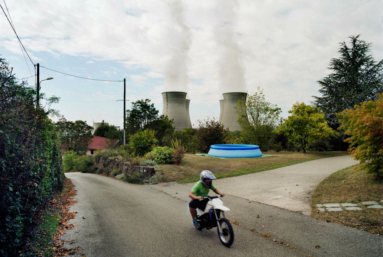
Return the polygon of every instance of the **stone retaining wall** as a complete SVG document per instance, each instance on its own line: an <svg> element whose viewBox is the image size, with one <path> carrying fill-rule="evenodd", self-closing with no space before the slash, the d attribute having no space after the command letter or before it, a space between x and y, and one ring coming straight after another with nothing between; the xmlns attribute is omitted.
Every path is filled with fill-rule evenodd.
<svg viewBox="0 0 383 257"><path fill-rule="evenodd" d="M107 169L108 171L115 170L119 170L122 174L131 176L134 172L139 172L143 174L144 178L148 179L149 178L155 174L155 171L153 167L132 165L129 161L124 160L121 156L115 156L117 157L112 157L106 158L100 157L98 161L99 162L94 163L95 167L95 170ZM101 172L95 172L98 173L103 173Z"/></svg>

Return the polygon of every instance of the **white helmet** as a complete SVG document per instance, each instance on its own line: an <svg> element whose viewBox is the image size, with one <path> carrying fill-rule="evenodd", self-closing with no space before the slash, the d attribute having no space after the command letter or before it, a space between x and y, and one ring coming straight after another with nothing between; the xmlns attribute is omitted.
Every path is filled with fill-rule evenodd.
<svg viewBox="0 0 383 257"><path fill-rule="evenodd" d="M208 184L204 181L207 179L216 179L216 178L211 171L207 170L203 170L205 171L202 171L200 175L200 179L203 185L208 188L211 189L211 184L212 183Z"/></svg>

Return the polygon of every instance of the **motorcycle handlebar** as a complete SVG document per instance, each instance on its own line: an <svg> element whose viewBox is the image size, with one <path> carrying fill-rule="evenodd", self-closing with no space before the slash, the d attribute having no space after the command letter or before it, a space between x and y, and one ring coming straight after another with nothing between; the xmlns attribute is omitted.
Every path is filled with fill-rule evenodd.
<svg viewBox="0 0 383 257"><path fill-rule="evenodd" d="M212 199L224 197L221 195L217 195L219 196L214 196L202 197L200 201L208 199Z"/></svg>

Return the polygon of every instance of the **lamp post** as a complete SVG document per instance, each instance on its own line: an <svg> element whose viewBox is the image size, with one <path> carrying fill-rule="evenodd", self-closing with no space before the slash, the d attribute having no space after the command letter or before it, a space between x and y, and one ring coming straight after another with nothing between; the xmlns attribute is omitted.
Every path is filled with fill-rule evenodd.
<svg viewBox="0 0 383 257"><path fill-rule="evenodd" d="M47 77L49 78L39 81L38 80L37 89L37 108L39 105L39 98L40 86L41 82L48 80L52 80L54 78L52 77Z"/></svg>

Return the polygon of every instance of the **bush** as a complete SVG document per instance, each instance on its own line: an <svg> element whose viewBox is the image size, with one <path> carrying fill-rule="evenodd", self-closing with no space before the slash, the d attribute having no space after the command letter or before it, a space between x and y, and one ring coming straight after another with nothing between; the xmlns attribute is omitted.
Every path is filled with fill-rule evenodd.
<svg viewBox="0 0 383 257"><path fill-rule="evenodd" d="M173 151L173 155L172 155L174 163L178 165L179 165L184 157L185 153L185 149L184 147L179 140L174 140L173 142L172 140Z"/></svg>
<svg viewBox="0 0 383 257"><path fill-rule="evenodd" d="M229 131L226 136L224 140L225 144L243 144L243 142L241 136L241 132L239 131Z"/></svg>
<svg viewBox="0 0 383 257"><path fill-rule="evenodd" d="M146 153L144 157L149 160L153 160L153 153L152 152L148 152L147 155Z"/></svg>
<svg viewBox="0 0 383 257"><path fill-rule="evenodd" d="M93 159L93 157L84 155L83 156L77 157L76 161L75 159L76 164L75 165L75 169L84 173L87 173L92 171Z"/></svg>
<svg viewBox="0 0 383 257"><path fill-rule="evenodd" d="M114 169L111 171L111 175L115 177L121 173L122 172L118 169Z"/></svg>
<svg viewBox="0 0 383 257"><path fill-rule="evenodd" d="M140 162L140 166L155 166L158 164L153 160L144 160L146 161L142 161Z"/></svg>
<svg viewBox="0 0 383 257"><path fill-rule="evenodd" d="M152 151L153 155L153 160L158 164L168 164L172 163L173 159L172 154L173 156L173 151L171 148L167 147L157 147Z"/></svg>
<svg viewBox="0 0 383 257"><path fill-rule="evenodd" d="M151 184L157 184L162 181L163 181L163 176L159 174L156 174L154 175L150 178L148 182Z"/></svg>
<svg viewBox="0 0 383 257"><path fill-rule="evenodd" d="M130 143L129 143L133 150L133 153L138 156L143 156L147 153L151 151L154 144L158 142L158 141L155 137L155 131L149 129L147 130L140 131L135 134L130 136Z"/></svg>
<svg viewBox="0 0 383 257"><path fill-rule="evenodd" d="M143 184L144 182L144 175L142 173L138 172L135 172L131 175L125 175L124 180L130 183L139 184Z"/></svg>
<svg viewBox="0 0 383 257"><path fill-rule="evenodd" d="M64 155L63 164L64 172L76 169L77 160L78 156L74 151L67 151L69 152L65 152Z"/></svg>
<svg viewBox="0 0 383 257"><path fill-rule="evenodd" d="M224 129L223 125L214 119L214 117L211 121L209 118L205 121L198 121L199 123L199 129L196 134L197 135L198 149L200 151L206 154L209 150L211 145L218 144L224 144L225 142L225 138L228 134L228 130Z"/></svg>
<svg viewBox="0 0 383 257"><path fill-rule="evenodd" d="M96 151L94 155L93 154L94 162L97 163L98 163L101 157L105 159L106 159L110 157L114 157L120 155L120 152L118 150L114 150L106 149L104 150Z"/></svg>
<svg viewBox="0 0 383 257"><path fill-rule="evenodd" d="M125 176L127 175L124 174L120 174L116 176L117 179L121 179L125 180Z"/></svg>
<svg viewBox="0 0 383 257"><path fill-rule="evenodd" d="M366 169L370 173L376 174L377 178L383 179L383 102L383 94L379 92L377 101L369 101L363 102L359 105L355 105L355 110L345 110L337 116L341 124L340 129L345 129L345 134L351 136L351 137L345 140L351 144L349 150L356 160L360 160L361 167Z"/></svg>
<svg viewBox="0 0 383 257"><path fill-rule="evenodd" d="M192 153L194 154L197 150L198 145L196 133L197 133L197 129L190 128L186 128L182 131L175 131L171 134L167 134L163 139L162 141L165 146L172 147L172 141L176 140L180 140L182 142L186 152Z"/></svg>

